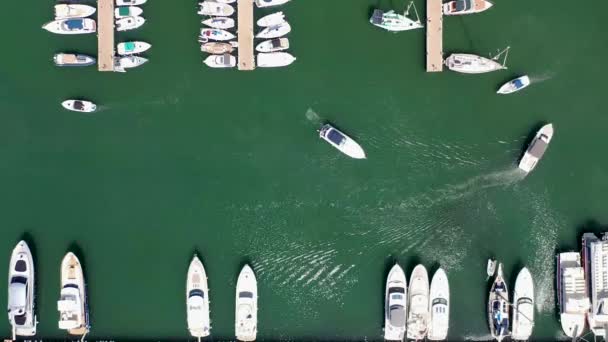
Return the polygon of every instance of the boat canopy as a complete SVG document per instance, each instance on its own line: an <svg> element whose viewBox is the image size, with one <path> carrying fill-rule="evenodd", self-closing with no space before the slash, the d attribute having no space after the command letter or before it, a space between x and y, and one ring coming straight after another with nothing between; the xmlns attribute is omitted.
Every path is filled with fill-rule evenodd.
<svg viewBox="0 0 608 342"><path fill-rule="evenodd" d="M127 51L131 51L135 50L135 43L131 42L126 42L125 45L125 50Z"/></svg>
<svg viewBox="0 0 608 342"><path fill-rule="evenodd" d="M15 264L15 271L20 272L26 272L27 270L27 263L23 260L18 260Z"/></svg>
<svg viewBox="0 0 608 342"><path fill-rule="evenodd" d="M271 40L271 44L273 48L280 48L281 46L281 40L282 39L279 38Z"/></svg>
<svg viewBox="0 0 608 342"><path fill-rule="evenodd" d="M330 129L326 136L332 142L337 145L340 145L346 140L344 136L339 132L334 129Z"/></svg>
<svg viewBox="0 0 608 342"><path fill-rule="evenodd" d="M376 9L373 12L371 20L373 24L380 25L381 23L382 25L384 12L382 10Z"/></svg>
<svg viewBox="0 0 608 342"><path fill-rule="evenodd" d="M524 83L518 78L513 81L513 84L517 90L518 89L524 87Z"/></svg>
<svg viewBox="0 0 608 342"><path fill-rule="evenodd" d="M15 278L23 278L21 277L14 277L10 285L9 290L10 295L9 298L9 307L18 309L22 308L26 306L26 299L27 287L25 282L21 283L17 283L13 282Z"/></svg>
<svg viewBox="0 0 608 342"><path fill-rule="evenodd" d="M535 139L531 146L530 145L529 153L533 156L537 158L538 158L542 157L548 146L546 142L539 138L540 139Z"/></svg>
<svg viewBox="0 0 608 342"><path fill-rule="evenodd" d="M405 325L405 310L403 306L401 305L393 305L390 307L389 314L389 320L391 325L396 327L400 327Z"/></svg>
<svg viewBox="0 0 608 342"><path fill-rule="evenodd" d="M461 12L459 11L464 11L472 9L474 4L473 5L473 0L456 0L455 7L456 7L456 11Z"/></svg>
<svg viewBox="0 0 608 342"><path fill-rule="evenodd" d="M120 16L128 16L130 14L130 10L129 7L125 6L123 7L119 7L119 11L118 11Z"/></svg>
<svg viewBox="0 0 608 342"><path fill-rule="evenodd" d="M253 298L253 293L248 291L241 291L243 292L239 292L239 298Z"/></svg>
<svg viewBox="0 0 608 342"><path fill-rule="evenodd" d="M70 19L69 21L68 19L65 23L68 29L71 30L81 29L85 26L83 25L84 21L81 19Z"/></svg>

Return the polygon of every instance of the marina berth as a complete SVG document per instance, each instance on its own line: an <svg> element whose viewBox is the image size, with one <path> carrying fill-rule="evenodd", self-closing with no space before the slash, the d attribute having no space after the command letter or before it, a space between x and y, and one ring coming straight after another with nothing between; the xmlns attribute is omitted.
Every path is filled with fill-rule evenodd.
<svg viewBox="0 0 608 342"><path fill-rule="evenodd" d="M202 21L202 24L206 25L212 28L221 29L229 29L234 27L235 23L234 19L226 17L213 17Z"/></svg>
<svg viewBox="0 0 608 342"><path fill-rule="evenodd" d="M140 27L145 23L145 19L143 17L139 16L134 16L136 17L124 17L116 20L116 30L119 31L126 31L136 29Z"/></svg>
<svg viewBox="0 0 608 342"><path fill-rule="evenodd" d="M221 55L211 55L207 57L204 61L204 63L208 66L212 68L231 68L236 66L236 58L233 56L229 54L225 54Z"/></svg>
<svg viewBox="0 0 608 342"><path fill-rule="evenodd" d="M210 328L209 293L206 273L202 263L199 258L195 255L190 264L187 275L186 286L187 323L189 332L193 337L202 338L210 335Z"/></svg>
<svg viewBox="0 0 608 342"><path fill-rule="evenodd" d="M83 18L88 17L92 15L96 12L96 7L80 4L58 4L54 6L55 20L58 20L74 18Z"/></svg>
<svg viewBox="0 0 608 342"><path fill-rule="evenodd" d="M72 111L86 113L96 112L97 106L93 103L89 101L81 100L67 100L62 102L62 106L66 109Z"/></svg>
<svg viewBox="0 0 608 342"><path fill-rule="evenodd" d="M531 172L536 166L538 162L543 156L546 151L554 133L553 126L552 124L547 124L542 127L537 133L529 145L518 165L519 169L527 173Z"/></svg>
<svg viewBox="0 0 608 342"><path fill-rule="evenodd" d="M535 307L534 286L531 274L528 269L524 267L519 273L516 279L513 298L512 329L511 339L516 340L528 340L531 336L534 325L534 313Z"/></svg>
<svg viewBox="0 0 608 342"><path fill-rule="evenodd" d="M592 233L584 233L582 240L583 262L585 273L585 278L589 289L588 293L590 297L590 308L587 317L590 329L596 337L607 338L608 320L608 235L604 233L601 239L598 239L596 235Z"/></svg>
<svg viewBox="0 0 608 342"><path fill-rule="evenodd" d="M407 283L405 274L402 269L397 263L390 270L386 280L385 297L385 312L384 335L384 339L391 341L396 340L401 341L405 338L407 311Z"/></svg>
<svg viewBox="0 0 608 342"><path fill-rule="evenodd" d="M430 340L445 340L447 337L449 326L450 298L448 276L443 269L439 268L435 273L431 281L429 298L430 318L427 337Z"/></svg>
<svg viewBox="0 0 608 342"><path fill-rule="evenodd" d="M222 54L229 53L233 52L238 45L238 43L234 41L225 43L223 42L211 42L205 43L201 45L201 51L211 54Z"/></svg>
<svg viewBox="0 0 608 342"><path fill-rule="evenodd" d="M414 269L410 278L408 293L408 313L406 330L408 339L419 340L423 340L427 335L429 320L429 284L428 275L426 269L423 265L417 265Z"/></svg>
<svg viewBox="0 0 608 342"><path fill-rule="evenodd" d="M563 331L568 337L573 338L581 336L585 328L585 319L590 307L590 303L587 291L584 270L581 263L581 256L578 252L558 253L557 270L557 292L560 314L560 321Z"/></svg>
<svg viewBox="0 0 608 342"><path fill-rule="evenodd" d="M257 323L258 300L257 281L254 273L249 265L245 265L241 271L238 278L236 287L235 310L235 335L238 340L247 342L256 340L257 332Z"/></svg>
<svg viewBox="0 0 608 342"><path fill-rule="evenodd" d="M209 28L203 28L200 32L199 42L207 42L208 40L223 41L227 41L236 38L236 36L230 32L225 30Z"/></svg>
<svg viewBox="0 0 608 342"><path fill-rule="evenodd" d="M35 288L35 275L33 258L30 249L25 241L20 241L12 251L9 267L8 278L8 305L7 309L9 322L12 328L13 340L18 336L28 337L36 334L37 319L35 313L35 298L34 294Z"/></svg>
<svg viewBox="0 0 608 342"><path fill-rule="evenodd" d="M291 27L289 23L285 21L277 25L271 26L265 28L256 35L256 38L268 39L281 37L291 32Z"/></svg>
<svg viewBox="0 0 608 342"><path fill-rule="evenodd" d="M53 56L54 65L62 67L69 67L88 66L96 64L96 59L90 56L81 54L62 53L58 53Z"/></svg>
<svg viewBox="0 0 608 342"><path fill-rule="evenodd" d="M146 0L116 0L116 6L137 6L145 4L148 1Z"/></svg>
<svg viewBox="0 0 608 342"><path fill-rule="evenodd" d="M277 38L275 39L267 40L260 43L256 46L256 51L266 53L283 51L289 49L289 40L286 38Z"/></svg>
<svg viewBox="0 0 608 342"><path fill-rule="evenodd" d="M472 14L482 12L492 7L493 5L492 3L486 0L457 0L453 1L450 1L444 4L443 5L443 15L457 15Z"/></svg>
<svg viewBox="0 0 608 342"><path fill-rule="evenodd" d="M117 53L120 55L127 55L143 53L144 52L151 48L151 46L149 43L141 41L131 41L127 42L122 42L117 45Z"/></svg>
<svg viewBox="0 0 608 342"><path fill-rule="evenodd" d="M93 19L87 18L77 18L71 19L56 20L43 25L43 28L48 31L57 34L88 34L96 32L96 23Z"/></svg>
<svg viewBox="0 0 608 342"><path fill-rule="evenodd" d="M78 259L73 253L69 252L63 259L61 265L61 285L60 298L57 303L57 307L59 312L59 328L63 330L67 330L70 335L83 336L89 332L89 318L86 291L86 284L83 273L82 267Z"/></svg>
<svg viewBox="0 0 608 342"><path fill-rule="evenodd" d="M509 330L510 326L509 317L509 296L506 281L504 280L503 273L502 264L499 264L495 279L490 290L488 302L488 321L490 330L492 337L499 342L509 336Z"/></svg>
<svg viewBox="0 0 608 342"><path fill-rule="evenodd" d="M352 158L357 159L365 159L366 157L365 153L361 146L351 138L336 128L329 124L326 124L321 127L319 134L320 138L324 140L337 149L341 152Z"/></svg>
<svg viewBox="0 0 608 342"><path fill-rule="evenodd" d="M291 0L255 0L255 3L257 7L261 8L268 7L277 6L285 4Z"/></svg>
<svg viewBox="0 0 608 342"><path fill-rule="evenodd" d="M508 82L502 85L498 91L497 90L497 94L510 94L516 92L525 88L530 85L530 81L529 76L525 75L520 77L519 77Z"/></svg>
<svg viewBox="0 0 608 342"><path fill-rule="evenodd" d="M281 11L279 12L273 13L265 16L261 18L257 21L257 25L261 27L275 26L285 22L285 17L284 13Z"/></svg>
<svg viewBox="0 0 608 342"><path fill-rule="evenodd" d="M223 16L227 17L233 15L235 11L231 5L223 3L212 1L204 1L199 4L199 9L198 14L208 16Z"/></svg>
<svg viewBox="0 0 608 342"><path fill-rule="evenodd" d="M129 17L135 17L139 16L143 14L143 10L139 7L133 6L121 6L123 7L119 7L115 8L115 18L117 19Z"/></svg>

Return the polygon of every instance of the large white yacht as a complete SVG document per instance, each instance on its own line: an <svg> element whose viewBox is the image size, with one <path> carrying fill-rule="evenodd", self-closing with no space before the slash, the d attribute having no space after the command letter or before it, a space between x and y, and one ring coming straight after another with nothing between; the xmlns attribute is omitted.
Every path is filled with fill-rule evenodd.
<svg viewBox="0 0 608 342"><path fill-rule="evenodd" d="M402 341L404 338L406 327L407 293L407 284L405 274L402 269L397 263L391 269L387 277L385 295L385 314L384 339L392 341L395 340Z"/></svg>
<svg viewBox="0 0 608 342"><path fill-rule="evenodd" d="M450 301L449 284L447 275L443 269L439 268L432 277L430 288L430 299L429 303L430 311L430 320L427 338L430 340L446 340L449 327L449 305Z"/></svg>
<svg viewBox="0 0 608 342"><path fill-rule="evenodd" d="M553 124L546 124L539 130L525 152L519 163L519 168L527 173L531 172L536 166L538 162L542 157L546 151L554 133Z"/></svg>
<svg viewBox="0 0 608 342"><path fill-rule="evenodd" d="M195 255L190 264L187 275L186 292L187 318L188 329L191 335L198 338L209 336L210 332L210 318L207 277L202 263L199 258Z"/></svg>
<svg viewBox="0 0 608 342"><path fill-rule="evenodd" d="M258 297L257 292L257 283L254 272L249 265L245 265L241 271L237 280L236 293L235 320L235 334L237 339L241 341L255 341L257 334L257 301Z"/></svg>
<svg viewBox="0 0 608 342"><path fill-rule="evenodd" d="M408 295L408 305L407 332L407 339L420 340L424 339L427 333L429 320L429 282L426 268L422 265L417 265L413 271L410 280Z"/></svg>
<svg viewBox="0 0 608 342"><path fill-rule="evenodd" d="M594 233L585 233L582 238L583 254L583 263L590 296L590 309L587 318L590 328L596 336L606 337L608 326L608 235L604 234L600 241Z"/></svg>
<svg viewBox="0 0 608 342"><path fill-rule="evenodd" d="M534 286L531 274L528 269L524 267L519 273L516 279L514 290L512 322L512 340L528 340L532 333L534 325Z"/></svg>
<svg viewBox="0 0 608 342"><path fill-rule="evenodd" d="M563 331L569 338L575 338L579 336L583 333L585 326L585 317L588 312L590 305L586 287L584 270L581 264L581 258L579 252L568 252L558 254L557 267L557 281L558 299L560 311L560 320Z"/></svg>
<svg viewBox="0 0 608 342"><path fill-rule="evenodd" d="M35 287L35 278L33 258L29 248L25 241L20 241L13 250L9 266L8 281L8 316L13 332L13 341L18 336L34 336L36 333L36 327L37 323L35 313L34 291Z"/></svg>
<svg viewBox="0 0 608 342"><path fill-rule="evenodd" d="M85 282L82 267L78 259L72 252L68 252L61 262L61 285L60 298L57 305L60 316L59 321L59 328L67 331L71 335L83 336L89 332L89 321Z"/></svg>

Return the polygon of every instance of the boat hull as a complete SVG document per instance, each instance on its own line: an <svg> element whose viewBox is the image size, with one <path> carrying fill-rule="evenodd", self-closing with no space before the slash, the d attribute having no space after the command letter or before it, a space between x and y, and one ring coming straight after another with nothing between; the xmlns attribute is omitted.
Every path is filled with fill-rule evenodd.
<svg viewBox="0 0 608 342"><path fill-rule="evenodd" d="M540 129L537 133L525 152L519 163L518 168L523 171L527 173L531 172L537 165L539 160L542 158L546 151L554 133L553 126L552 124L547 124Z"/></svg>
<svg viewBox="0 0 608 342"><path fill-rule="evenodd" d="M127 31L136 29L142 26L145 22L145 18L144 18L140 16L136 16L134 17L126 17L119 19L116 20L116 30L119 31Z"/></svg>
<svg viewBox="0 0 608 342"><path fill-rule="evenodd" d="M255 341L257 334L257 317L258 303L257 282L253 270L247 265L245 265L239 275L236 286L235 311L235 334L237 339L241 341Z"/></svg>
<svg viewBox="0 0 608 342"><path fill-rule="evenodd" d="M34 296L35 282L35 275L33 258L30 249L25 241L20 241L13 250L9 264L8 285L8 315L10 323L16 336L34 336L36 333L37 320L35 314L35 300Z"/></svg>
<svg viewBox="0 0 608 342"><path fill-rule="evenodd" d="M415 21L407 17L407 16L395 13L393 10L385 13L380 10L375 10L373 15L370 19L370 23L375 26L391 32L398 32L422 28L424 27L420 21Z"/></svg>
<svg viewBox="0 0 608 342"><path fill-rule="evenodd" d="M73 18L83 18L88 17L92 15L96 12L96 7L80 4L59 4L54 6L55 14L55 20L59 20Z"/></svg>
<svg viewBox="0 0 608 342"><path fill-rule="evenodd" d="M266 28L259 32L256 36L256 38L269 39L278 38L283 36L291 32L291 27L289 23L287 22L283 22L283 23L273 26L266 27Z"/></svg>
<svg viewBox="0 0 608 342"><path fill-rule="evenodd" d="M152 47L149 43L138 41L133 41L135 42L127 42L119 43L117 46L117 53L120 55L129 55L142 53L146 51ZM133 46L129 46L131 45L129 43L133 43Z"/></svg>
<svg viewBox="0 0 608 342"><path fill-rule="evenodd" d="M445 62L446 66L451 70L456 72L468 74L478 74L491 72L504 69L507 68L495 60L471 54L462 54L453 54L448 57Z"/></svg>
<svg viewBox="0 0 608 342"><path fill-rule="evenodd" d="M61 266L61 284L62 292L66 289L78 289L78 306L79 316L77 317L78 325L77 327L72 324L67 325L63 318L64 318L63 314L60 315L59 328L67 330L70 335L79 336L86 335L89 331L89 323L88 308L86 292L86 285L83 272L82 267L78 259L73 253L69 252L62 261ZM61 309L61 305L58 302L58 305Z"/></svg>
<svg viewBox="0 0 608 342"><path fill-rule="evenodd" d="M514 290L513 305L512 333L511 337L515 340L528 340L531 335L534 324L534 287L531 274L527 268L523 268L519 273L516 279Z"/></svg>
<svg viewBox="0 0 608 342"><path fill-rule="evenodd" d="M210 16L221 16L225 17L232 16L235 12L234 8L229 4L211 1L204 1L198 5L200 5L198 13L199 15Z"/></svg>
<svg viewBox="0 0 608 342"><path fill-rule="evenodd" d="M200 36L201 40L205 40L226 41L234 39L236 36L230 32L225 30L209 28L205 28L200 30Z"/></svg>
<svg viewBox="0 0 608 342"><path fill-rule="evenodd" d="M96 111L97 107L95 104L89 101L79 100L67 100L63 102L62 101L62 106L66 109L72 111L84 113L91 113Z"/></svg>
<svg viewBox="0 0 608 342"><path fill-rule="evenodd" d="M462 15L479 13L489 9L494 5L490 2L485 0L472 0L479 3L479 6L475 5L471 8L466 10L456 10L456 1L451 1L447 3L443 4L443 14L447 16L454 15Z"/></svg>
<svg viewBox="0 0 608 342"><path fill-rule="evenodd" d="M264 53L278 52L283 51L289 49L289 40L286 38L276 38L278 39L267 40L260 43L256 46L256 51Z"/></svg>
<svg viewBox="0 0 608 342"><path fill-rule="evenodd" d="M420 340L424 339L428 331L429 315L429 283L427 269L421 265L417 265L413 271L410 279L408 293L408 303L407 334L407 339Z"/></svg>
<svg viewBox="0 0 608 342"><path fill-rule="evenodd" d="M96 32L96 23L93 19L87 18L76 18L74 19L70 19L56 20L48 23L43 26L44 29L52 33L59 34L69 35L82 34L90 34Z"/></svg>
<svg viewBox="0 0 608 342"><path fill-rule="evenodd" d="M429 298L430 318L429 327L427 337L430 340L445 340L447 337L449 326L449 309L450 301L449 284L447 275L443 269L439 268L435 273L431 281Z"/></svg>
<svg viewBox="0 0 608 342"><path fill-rule="evenodd" d="M510 94L521 90L529 86L530 84L530 80L528 76L522 76L508 82L501 86L497 92L497 94Z"/></svg>
<svg viewBox="0 0 608 342"><path fill-rule="evenodd" d="M285 4L291 0L255 0L255 3L258 8L262 8L267 7L277 6Z"/></svg>
<svg viewBox="0 0 608 342"><path fill-rule="evenodd" d="M259 19L256 23L258 26L263 27L275 26L285 22L285 17L284 13L281 11L279 12L273 13L265 16Z"/></svg>
<svg viewBox="0 0 608 342"><path fill-rule="evenodd" d="M225 17L214 17L202 21L202 24L206 25L209 27L219 29L229 29L234 27L235 23L234 19Z"/></svg>
<svg viewBox="0 0 608 342"><path fill-rule="evenodd" d="M387 277L385 291L385 313L384 336L384 340L403 340L406 328L407 306L407 283L405 274L402 269L397 263L391 269Z"/></svg>
<svg viewBox="0 0 608 342"><path fill-rule="evenodd" d="M324 140L337 149L341 152L350 157L356 159L365 159L366 155L362 147L356 142L351 138L345 134L341 131L334 127L329 124L325 124L319 131L319 136Z"/></svg>
<svg viewBox="0 0 608 342"><path fill-rule="evenodd" d="M204 61L204 63L208 66L212 68L232 68L236 66L236 57L233 56L228 54L223 54L225 55L211 55L207 57Z"/></svg>
<svg viewBox="0 0 608 342"><path fill-rule="evenodd" d="M222 54L230 53L234 51L236 43L235 44L219 42L209 42L201 45L201 51L204 52L217 55Z"/></svg>
<svg viewBox="0 0 608 342"><path fill-rule="evenodd" d="M115 18L118 19L129 17L136 17L142 15L144 10L139 7L133 6L122 6L124 7L119 7L115 9ZM127 9L128 7L128 13L126 14L121 13L121 9L126 7Z"/></svg>
<svg viewBox="0 0 608 342"><path fill-rule="evenodd" d="M96 63L96 59L90 56L78 54L71 54L59 53L55 54L53 60L55 65L61 67L81 67L94 65Z"/></svg>
<svg viewBox="0 0 608 342"><path fill-rule="evenodd" d="M585 298L577 298L570 303L576 304L568 310L567 305L568 301L574 299L574 296L583 294L586 297L586 288L584 276L584 270L582 269L580 253L575 252L558 253L557 260L557 269L556 276L558 301L560 313L560 323L563 331L568 337L573 338L581 336L585 329L585 318L589 309L588 296L585 303ZM576 284L571 284L563 285L568 280L575 280L577 270L582 276L582 281L583 285L577 288ZM567 289L575 288L575 293L567 293ZM573 271L569 274L567 274L569 270ZM572 296L572 298L565 298L568 296Z"/></svg>
<svg viewBox="0 0 608 342"><path fill-rule="evenodd" d="M145 4L148 1L146 0L116 0L116 6L137 6Z"/></svg>
<svg viewBox="0 0 608 342"><path fill-rule="evenodd" d="M187 322L189 331L192 336L202 338L210 335L210 319L207 277L202 263L196 254L190 264L187 275L186 290Z"/></svg>

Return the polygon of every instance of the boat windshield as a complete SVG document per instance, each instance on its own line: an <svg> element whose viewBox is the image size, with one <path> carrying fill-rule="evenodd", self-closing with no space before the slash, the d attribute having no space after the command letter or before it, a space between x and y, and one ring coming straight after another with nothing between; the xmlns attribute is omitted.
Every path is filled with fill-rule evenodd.
<svg viewBox="0 0 608 342"><path fill-rule="evenodd" d="M344 136L339 132L334 129L331 129L327 134L327 138L332 142L337 145L340 145L346 140Z"/></svg>
<svg viewBox="0 0 608 342"><path fill-rule="evenodd" d="M463 11L470 10L473 6L473 1L471 0L457 0L456 3L456 11L461 12L459 11Z"/></svg>
<svg viewBox="0 0 608 342"><path fill-rule="evenodd" d="M69 30L73 30L82 29L83 27L83 22L85 22L81 19L73 19L71 20L67 20L65 23L67 27Z"/></svg>
<svg viewBox="0 0 608 342"><path fill-rule="evenodd" d="M403 306L399 305L395 305L390 307L389 314L389 318L391 325L396 326L404 326L405 320L405 311Z"/></svg>
<svg viewBox="0 0 608 342"><path fill-rule="evenodd" d="M129 7L119 7L119 15L122 16L128 16L130 12L130 11Z"/></svg>
<svg viewBox="0 0 608 342"><path fill-rule="evenodd" d="M18 260L15 265L15 271L20 272L26 272L27 270L27 265L25 261L23 260Z"/></svg>
<svg viewBox="0 0 608 342"><path fill-rule="evenodd" d="M73 105L74 109L79 110L84 110L84 103L81 101L74 101Z"/></svg>
<svg viewBox="0 0 608 342"><path fill-rule="evenodd" d="M548 146L548 144L543 140L539 138L540 139L535 139L529 149L529 153L533 156L537 158L538 158L542 157Z"/></svg>
<svg viewBox="0 0 608 342"><path fill-rule="evenodd" d="M432 305L440 304L445 305L447 305L447 300L444 298L435 298L432 303Z"/></svg>
<svg viewBox="0 0 608 342"><path fill-rule="evenodd" d="M126 44L125 42L125 50L129 51L133 51L135 48L135 43L131 42L127 42Z"/></svg>
<svg viewBox="0 0 608 342"><path fill-rule="evenodd" d="M202 290L198 289L193 289L195 290L191 290L189 294L189 297L193 297L197 296L203 298L204 298L204 292Z"/></svg>
<svg viewBox="0 0 608 342"><path fill-rule="evenodd" d="M241 291L243 292L239 292L239 298L253 298L253 293L248 291Z"/></svg>
<svg viewBox="0 0 608 342"><path fill-rule="evenodd" d="M16 315L14 316L14 320L16 324L21 326L25 324L27 319L25 313L21 314L23 315Z"/></svg>

